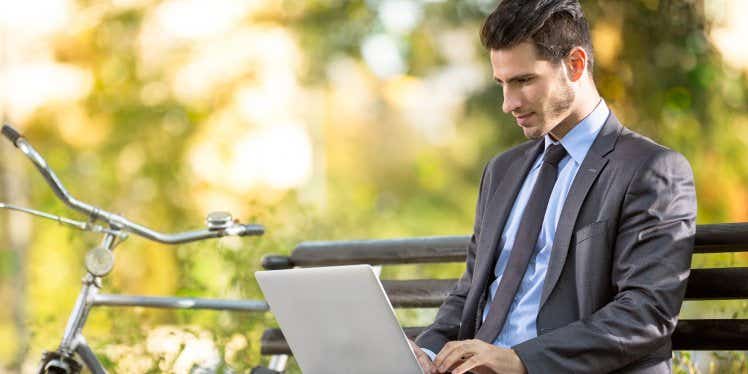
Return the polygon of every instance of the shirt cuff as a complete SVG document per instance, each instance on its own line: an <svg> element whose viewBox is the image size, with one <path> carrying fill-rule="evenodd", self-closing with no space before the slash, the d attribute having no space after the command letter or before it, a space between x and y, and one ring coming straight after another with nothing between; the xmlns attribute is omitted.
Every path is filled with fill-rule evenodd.
<svg viewBox="0 0 748 374"><path fill-rule="evenodd" d="M420 348L428 357L429 355L430 360L432 361L435 359L436 355L435 353L428 349L424 348Z"/></svg>

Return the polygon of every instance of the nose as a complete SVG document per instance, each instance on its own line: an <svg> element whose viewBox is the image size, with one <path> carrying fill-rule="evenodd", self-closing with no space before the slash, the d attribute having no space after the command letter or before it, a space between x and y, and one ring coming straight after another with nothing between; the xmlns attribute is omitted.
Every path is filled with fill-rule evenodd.
<svg viewBox="0 0 748 374"><path fill-rule="evenodd" d="M502 108L503 112L508 114L520 108L521 101L518 94L509 89L505 86L503 89L503 97Z"/></svg>

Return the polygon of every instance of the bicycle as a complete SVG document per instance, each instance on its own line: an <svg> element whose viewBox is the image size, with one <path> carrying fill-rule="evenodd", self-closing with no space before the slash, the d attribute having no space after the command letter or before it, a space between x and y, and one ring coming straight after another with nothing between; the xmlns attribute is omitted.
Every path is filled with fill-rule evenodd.
<svg viewBox="0 0 748 374"><path fill-rule="evenodd" d="M226 212L213 212L206 216L206 229L174 233L162 233L131 221L124 217L83 202L70 195L46 161L20 133L8 125L3 125L2 134L27 156L42 175L57 197L69 207L88 216L88 221L81 221L0 202L0 208L26 213L35 216L53 220L70 227L103 235L100 245L88 251L84 261L87 272L82 280L82 286L70 315L58 350L45 352L39 365L38 373L69 374L79 373L84 365L94 374L107 373L103 366L87 343L82 331L90 311L95 306L138 306L162 308L226 310L239 311L264 312L270 310L264 301L252 300L234 300L101 294L102 279L112 271L114 263L113 249L132 234L163 244L180 244L228 236L258 236L264 234L263 226L256 224L241 224ZM76 361L76 355L83 363Z"/></svg>

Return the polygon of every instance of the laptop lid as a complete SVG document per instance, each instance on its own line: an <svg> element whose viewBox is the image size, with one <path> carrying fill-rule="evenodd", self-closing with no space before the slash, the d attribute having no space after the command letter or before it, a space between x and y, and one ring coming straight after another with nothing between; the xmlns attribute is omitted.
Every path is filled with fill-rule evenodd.
<svg viewBox="0 0 748 374"><path fill-rule="evenodd" d="M360 373L418 374L422 372L381 284L372 267L368 265L344 266L265 271L257 271L255 275L262 291L302 371L309 374Z"/></svg>

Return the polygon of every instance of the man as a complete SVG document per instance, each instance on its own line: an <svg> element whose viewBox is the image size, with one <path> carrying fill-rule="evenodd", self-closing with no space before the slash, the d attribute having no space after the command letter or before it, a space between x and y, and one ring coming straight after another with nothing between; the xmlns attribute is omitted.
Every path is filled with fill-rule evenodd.
<svg viewBox="0 0 748 374"><path fill-rule="evenodd" d="M493 158L484 169L479 191L474 230L467 252L467 269L439 310L434 322L411 344L425 372L530 373L669 373L672 350L670 337L675 327L688 278L695 230L696 203L692 172L685 157L623 127L599 96L592 78L593 54L588 25L577 0L504 0L485 21L481 37L490 54L493 75L503 91L503 111L512 114L529 140Z"/></svg>

